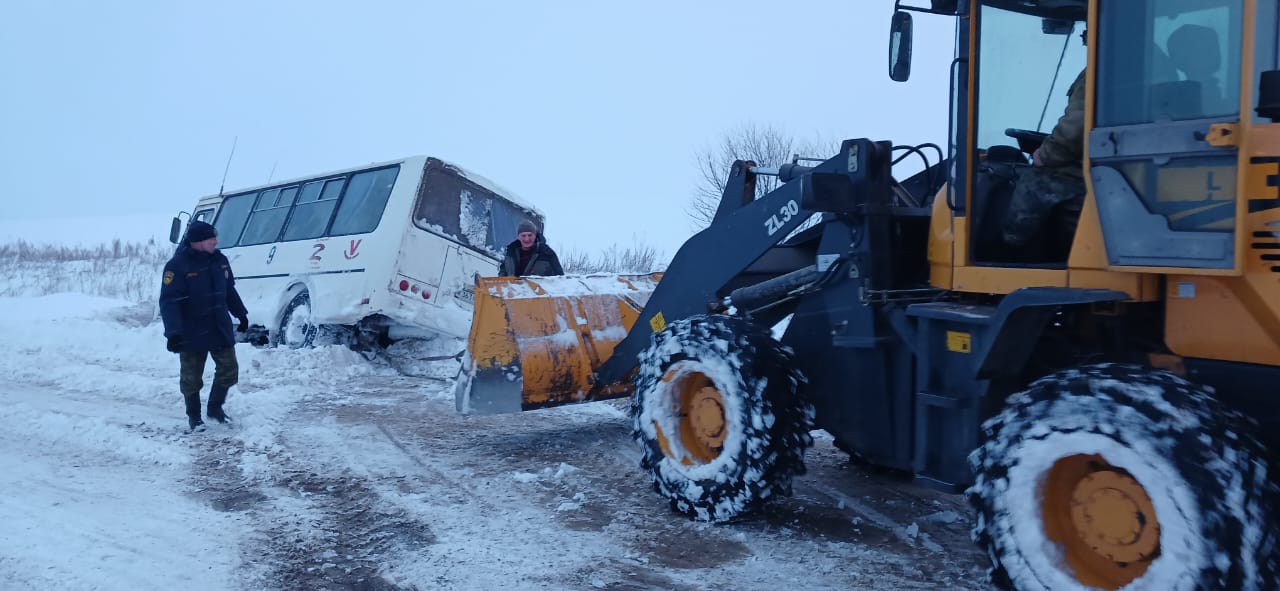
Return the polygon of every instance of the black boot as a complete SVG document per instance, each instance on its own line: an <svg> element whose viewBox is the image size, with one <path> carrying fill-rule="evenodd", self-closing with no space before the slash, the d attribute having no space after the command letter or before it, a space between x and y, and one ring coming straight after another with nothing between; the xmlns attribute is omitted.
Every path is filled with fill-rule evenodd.
<svg viewBox="0 0 1280 591"><path fill-rule="evenodd" d="M215 386L211 390L208 402L207 415L210 419L215 420L221 423L225 424L230 422L231 418L224 412L222 407L228 393L228 388Z"/></svg>
<svg viewBox="0 0 1280 591"><path fill-rule="evenodd" d="M187 415L189 419L189 427L190 431L204 430L204 424L201 418L201 404L199 395L198 393L192 396L187 396L184 398Z"/></svg>

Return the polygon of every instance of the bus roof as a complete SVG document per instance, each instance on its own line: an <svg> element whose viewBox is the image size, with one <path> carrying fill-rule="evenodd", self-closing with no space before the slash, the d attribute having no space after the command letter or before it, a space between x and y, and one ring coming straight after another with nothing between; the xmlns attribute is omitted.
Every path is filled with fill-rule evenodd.
<svg viewBox="0 0 1280 591"><path fill-rule="evenodd" d="M220 194L207 195L198 199L198 206L218 201L224 196L297 183L311 179L339 175L366 169L410 162L416 162L419 169L429 159L434 159L459 172L462 176L488 190L545 219L544 213L534 205L513 192L483 176L455 163L436 157L418 155L388 161L371 163L358 166L272 182L225 191Z"/></svg>

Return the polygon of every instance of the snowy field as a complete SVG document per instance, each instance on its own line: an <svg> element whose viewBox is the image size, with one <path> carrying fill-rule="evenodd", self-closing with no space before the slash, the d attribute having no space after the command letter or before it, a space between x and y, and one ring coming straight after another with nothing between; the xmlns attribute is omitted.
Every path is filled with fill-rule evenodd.
<svg viewBox="0 0 1280 591"><path fill-rule="evenodd" d="M809 473L796 479L796 494L753 516L721 525L698 524L670 511L641 469L622 402L602 402L517 415L459 416L451 389L456 362L371 361L338 346L297 351L239 346L241 378L226 406L238 424L186 435L176 357L166 352L151 293L132 296L105 280L95 283L65 278L66 265L8 260L9 289L0 298L0 422L0 524L0 580L4 589L670 589L775 590L779 588L897 590L984 589L985 559L968 539L972 520L963 500L852 466L821 431L808 457ZM146 258L117 263L142 278L159 276L159 267ZM454 352L462 342L430 342L416 353ZM102 271L123 282L131 273ZM27 288L11 289L25 275Z"/></svg>

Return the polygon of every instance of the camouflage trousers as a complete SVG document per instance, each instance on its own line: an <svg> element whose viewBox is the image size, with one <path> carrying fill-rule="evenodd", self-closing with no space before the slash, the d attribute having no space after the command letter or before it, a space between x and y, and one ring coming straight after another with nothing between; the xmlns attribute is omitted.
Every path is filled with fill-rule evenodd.
<svg viewBox="0 0 1280 591"><path fill-rule="evenodd" d="M228 347L210 352L180 352L180 391L186 399L194 397L198 400L203 383L202 377L208 357L213 357L215 368L212 387L212 391L225 393L229 388L238 382L238 365L234 347Z"/></svg>
<svg viewBox="0 0 1280 591"><path fill-rule="evenodd" d="M1026 248L1035 242L1056 243L1056 249L1065 251L1070 246L1086 191L1084 181L1075 169L1066 170L1035 166L1021 168L1002 225L1003 240L1006 246L1013 248Z"/></svg>

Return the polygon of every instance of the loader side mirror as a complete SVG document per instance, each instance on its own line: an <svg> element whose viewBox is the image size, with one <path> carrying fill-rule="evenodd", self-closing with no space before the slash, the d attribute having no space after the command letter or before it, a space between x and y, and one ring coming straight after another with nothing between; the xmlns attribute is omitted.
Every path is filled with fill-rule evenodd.
<svg viewBox="0 0 1280 591"><path fill-rule="evenodd" d="M893 81L902 82L907 81L910 75L912 44L912 17L909 12L897 11L892 17L890 34L889 51L889 76Z"/></svg>
<svg viewBox="0 0 1280 591"><path fill-rule="evenodd" d="M169 235L169 241L174 244L178 244L181 227L181 223L179 217L174 217L171 223L171 227Z"/></svg>

